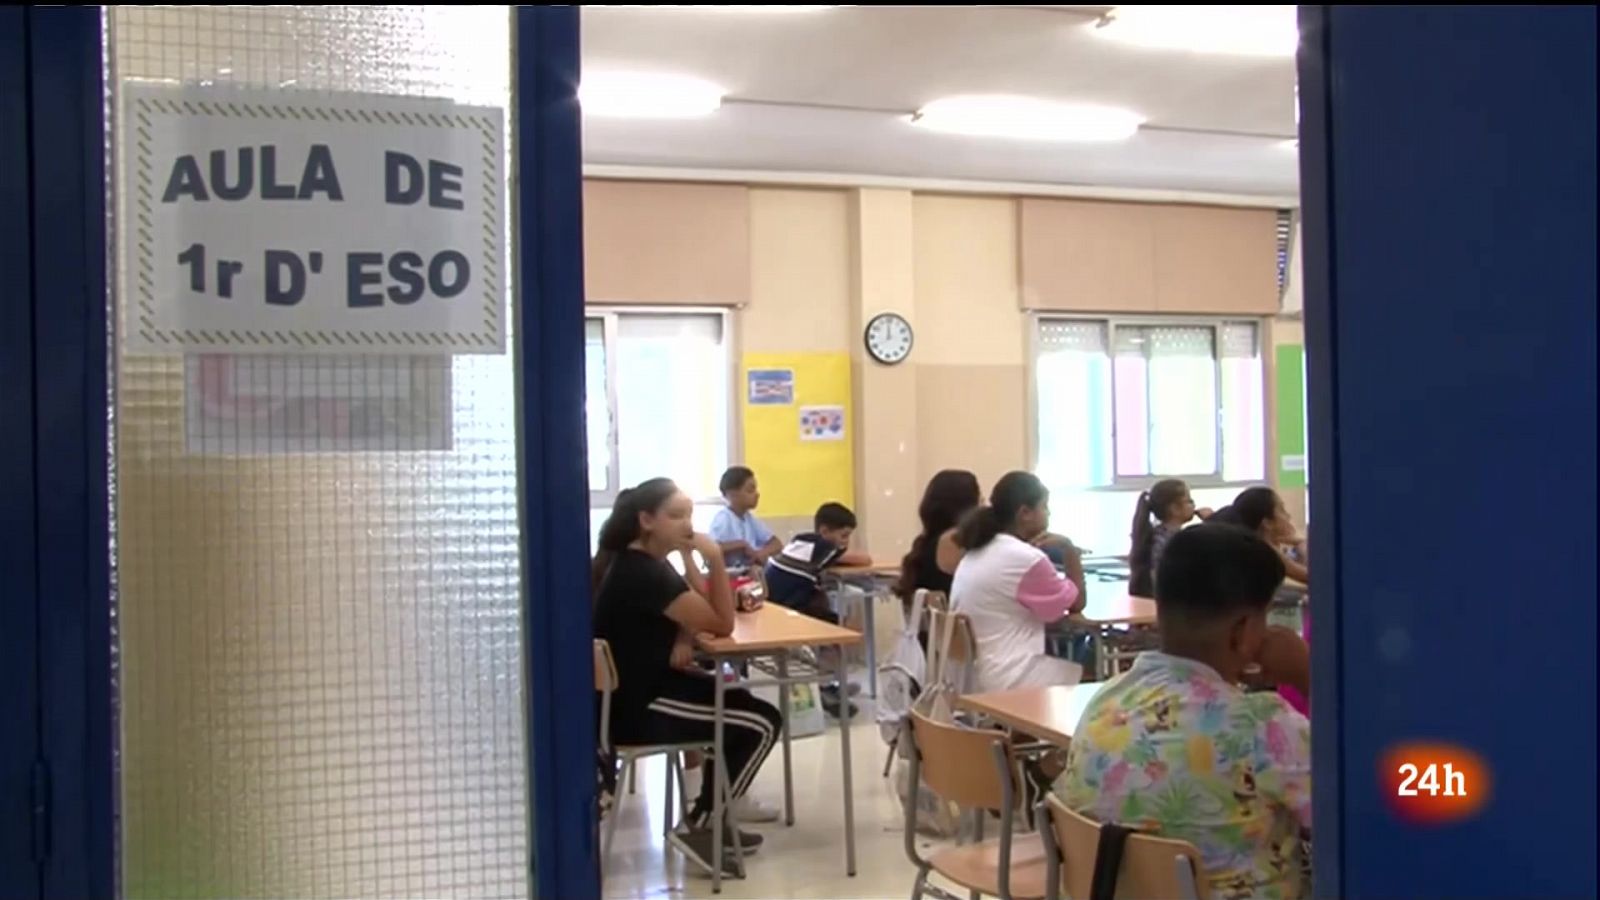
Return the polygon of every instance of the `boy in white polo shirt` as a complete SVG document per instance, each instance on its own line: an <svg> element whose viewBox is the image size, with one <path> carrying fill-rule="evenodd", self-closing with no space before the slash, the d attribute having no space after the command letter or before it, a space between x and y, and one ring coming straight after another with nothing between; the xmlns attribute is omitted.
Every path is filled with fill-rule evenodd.
<svg viewBox="0 0 1600 900"><path fill-rule="evenodd" d="M716 514L708 533L721 547L727 566L730 570L760 567L781 550L781 541L753 514L761 498L753 470L743 466L733 466L723 474L719 486L727 505Z"/></svg>

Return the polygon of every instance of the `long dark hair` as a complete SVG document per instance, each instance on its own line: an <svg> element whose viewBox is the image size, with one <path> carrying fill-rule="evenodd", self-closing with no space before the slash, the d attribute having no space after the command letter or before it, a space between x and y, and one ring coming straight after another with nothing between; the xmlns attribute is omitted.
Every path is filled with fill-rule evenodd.
<svg viewBox="0 0 1600 900"><path fill-rule="evenodd" d="M1271 487L1259 486L1246 489L1237 496L1233 503L1216 512L1210 521L1241 527L1253 533L1259 534L1262 525L1275 517L1279 498Z"/></svg>
<svg viewBox="0 0 1600 900"><path fill-rule="evenodd" d="M640 537L640 514L648 512L656 512L678 493L678 488L672 480L665 478L656 478L645 481L636 487L619 491L610 514L600 529L597 544L597 551L591 565L591 592L597 595L604 579L617 555Z"/></svg>
<svg viewBox="0 0 1600 900"><path fill-rule="evenodd" d="M981 498L981 488L975 474L969 471L952 469L938 472L928 483L918 509L921 531L902 560L900 576L895 591L901 598L911 598L918 586L918 575L925 561L937 553L938 541L945 532L956 526L964 514L978 506Z"/></svg>
<svg viewBox="0 0 1600 900"><path fill-rule="evenodd" d="M1129 557L1130 579L1130 594L1142 597L1152 596L1154 586L1152 569L1155 526L1164 520L1172 504L1179 501L1188 489L1187 483L1177 479L1167 479L1157 483L1148 491L1140 494L1133 517L1130 535L1131 543Z"/></svg>
<svg viewBox="0 0 1600 900"><path fill-rule="evenodd" d="M1014 471L1002 477L991 492L989 505L972 510L961 521L955 539L958 545L968 551L976 550L988 545L999 534L1014 527L1018 514L1025 508L1035 508L1047 501L1050 492L1033 473Z"/></svg>

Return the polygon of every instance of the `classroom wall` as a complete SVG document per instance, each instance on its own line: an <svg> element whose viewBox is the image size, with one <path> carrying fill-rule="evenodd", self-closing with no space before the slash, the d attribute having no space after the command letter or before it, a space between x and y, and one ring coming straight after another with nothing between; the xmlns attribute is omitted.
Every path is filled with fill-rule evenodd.
<svg viewBox="0 0 1600 900"><path fill-rule="evenodd" d="M1276 310L1275 215L1271 210L927 193L896 189L821 189L591 180L585 201L607 206L586 228L591 303L623 302L620 296L658 297L662 283L672 287L663 304L733 307L739 359L845 354L851 362L850 412L851 498L862 522L857 543L882 559L899 558L917 532L916 506L925 481L943 467L976 471L986 490L1005 472L1029 466L1029 311L1265 314ZM1097 553L1123 553L1133 492L1092 492L1054 499L1059 527ZM692 226L709 241L718 230L733 247L695 251L695 264L748 273L748 290L742 292L723 275L687 274L677 257L655 277L650 266L660 255L633 252L633 244L694 218L720 221ZM861 332L874 314L897 311L910 319L917 339L910 361L887 368L868 359ZM835 496L818 493L802 508L773 509L766 518L782 536L810 528L808 509ZM1111 294L1118 274L1099 265L1103 258L1129 259L1148 280L1129 297ZM1061 268L1055 256L1092 234L1099 249L1080 266ZM1274 432L1271 409L1273 322L1262 335L1269 390L1267 434ZM625 218L636 190L650 227L605 225ZM1171 251L1162 242L1209 243L1214 252ZM763 462L740 445L734 457L762 472ZM1201 498L1218 506L1235 493L1224 489ZM1295 512L1304 505L1293 493L1285 500ZM743 405L742 372L733 389ZM678 196L676 212L662 199Z"/></svg>
<svg viewBox="0 0 1600 900"><path fill-rule="evenodd" d="M1014 198L918 195L914 201L916 310L917 432L919 485L944 467L973 470L987 490L1002 474L1027 464L1027 323L1018 301L1018 209Z"/></svg>

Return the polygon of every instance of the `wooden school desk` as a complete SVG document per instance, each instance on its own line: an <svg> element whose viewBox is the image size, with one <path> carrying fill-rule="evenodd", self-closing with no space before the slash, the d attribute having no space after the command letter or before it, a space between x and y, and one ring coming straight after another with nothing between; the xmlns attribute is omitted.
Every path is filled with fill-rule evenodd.
<svg viewBox="0 0 1600 900"><path fill-rule="evenodd" d="M991 721L1062 748L1069 745L1078 722L1091 699L1105 686L1104 681L1067 686L1058 685L958 696L955 701L958 708L981 715Z"/></svg>
<svg viewBox="0 0 1600 900"><path fill-rule="evenodd" d="M751 674L757 677L742 679L745 687L777 686L784 725L782 733L785 824L794 825L793 783L789 721L789 686L796 684L821 684L836 678L840 681L840 724L847 874L854 877L856 868L849 702L843 649L861 642L861 634L770 603L754 611L737 615L733 634L725 638L697 639L699 650L715 662L714 745L720 771L726 771L723 758L726 686L722 663L750 663ZM794 650L838 647L838 670L836 674L808 664L793 655ZM713 816L712 892L721 892L723 831L725 815Z"/></svg>

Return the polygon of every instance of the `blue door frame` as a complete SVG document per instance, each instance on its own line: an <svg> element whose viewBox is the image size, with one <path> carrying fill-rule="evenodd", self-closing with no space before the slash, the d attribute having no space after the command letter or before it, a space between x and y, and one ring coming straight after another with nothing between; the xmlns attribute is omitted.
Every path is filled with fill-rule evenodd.
<svg viewBox="0 0 1600 900"><path fill-rule="evenodd" d="M31 205L27 110L26 8L18 6L0 7L0 272L4 273L9 288L0 292L0 720L8 724L0 733L0 884L20 898L37 897L40 885L35 860L38 843L34 814L35 764L39 758L38 635L34 514L34 370L33 363Z"/></svg>

